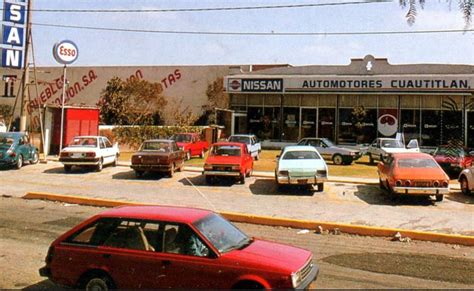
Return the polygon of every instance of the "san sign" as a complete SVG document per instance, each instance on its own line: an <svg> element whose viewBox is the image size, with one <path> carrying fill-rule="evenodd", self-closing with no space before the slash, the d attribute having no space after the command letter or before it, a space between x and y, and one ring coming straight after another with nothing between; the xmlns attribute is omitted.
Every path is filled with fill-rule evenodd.
<svg viewBox="0 0 474 291"><path fill-rule="evenodd" d="M73 63L77 58L79 53L77 47L72 41L68 40L63 40L63 41L56 43L53 48L53 55L55 59L58 63L66 65L69 64Z"/></svg>
<svg viewBox="0 0 474 291"><path fill-rule="evenodd" d="M24 0L10 1L4 1L3 9L2 40L1 56L1 66L9 68L23 68L23 58L25 45L26 33L27 11L26 7L28 2Z"/></svg>

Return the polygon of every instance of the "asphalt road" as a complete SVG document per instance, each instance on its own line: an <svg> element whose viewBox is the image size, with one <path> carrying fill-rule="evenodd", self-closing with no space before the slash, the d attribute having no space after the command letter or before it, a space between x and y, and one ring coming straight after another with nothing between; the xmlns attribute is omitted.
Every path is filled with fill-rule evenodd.
<svg viewBox="0 0 474 291"><path fill-rule="evenodd" d="M404 197L394 201L376 185L351 184L347 183L326 183L324 192L309 191L304 189L289 187L282 190L278 190L273 179L256 177L248 178L245 185L230 182L209 186L200 173L190 172L177 173L171 178L150 175L138 180L131 169L127 167L107 167L100 173L75 168L72 173L65 174L61 163L51 162L47 164L27 165L20 170L0 170L0 195L10 195L21 198L26 192L44 192L100 198L172 205L192 206L212 209L220 211L245 213L268 216L353 224L470 235L474 235L474 196L466 196L459 192L446 196L443 202L437 204L425 197Z"/></svg>
<svg viewBox="0 0 474 291"><path fill-rule="evenodd" d="M310 287L315 288L474 288L474 281L472 275L474 271L474 248L426 242L395 242L388 239L345 235L323 235L289 228L236 224L249 235L302 247L312 251L316 262L320 267L320 276ZM58 288L52 282L38 275L38 269L44 265L44 258L50 243L59 235L84 219L104 209L99 208L41 201L0 197L0 264L2 268L0 275L0 289L21 288L28 290ZM408 257L408 261L400 260ZM364 264L369 265L369 271Z"/></svg>

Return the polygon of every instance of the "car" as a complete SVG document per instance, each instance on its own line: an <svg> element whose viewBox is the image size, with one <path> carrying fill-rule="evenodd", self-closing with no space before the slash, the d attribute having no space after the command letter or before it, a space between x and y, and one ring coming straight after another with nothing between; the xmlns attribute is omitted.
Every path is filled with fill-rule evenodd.
<svg viewBox="0 0 474 291"><path fill-rule="evenodd" d="M350 165L354 161L361 157L361 152L358 150L351 149L340 146L336 146L332 141L326 138L302 138L296 145L309 145L315 147L319 153L324 159L328 160L332 160L335 165Z"/></svg>
<svg viewBox="0 0 474 291"><path fill-rule="evenodd" d="M143 142L138 152L134 153L131 158L131 168L134 170L137 177L141 177L146 172L166 172L171 178L176 170L181 171L184 165L185 154L177 145L175 141L171 140L155 139L157 140L147 140Z"/></svg>
<svg viewBox="0 0 474 291"><path fill-rule="evenodd" d="M200 134L196 133L178 133L171 136L170 139L175 141L180 149L185 153L186 160L190 160L194 156L199 156L200 158L204 158L206 152L209 148L209 143L201 138Z"/></svg>
<svg viewBox="0 0 474 291"><path fill-rule="evenodd" d="M461 172L458 178L458 180L460 183L461 192L466 195L467 195L471 194L474 190L474 166L461 171Z"/></svg>
<svg viewBox="0 0 474 291"><path fill-rule="evenodd" d="M384 158L387 154L392 153L415 152L420 152L417 139L411 139L406 148L401 140L393 138L376 138L370 145L367 149L367 154L369 157L369 161L372 165L375 160L383 161Z"/></svg>
<svg viewBox="0 0 474 291"><path fill-rule="evenodd" d="M385 189L395 196L402 195L434 195L438 202L443 200L443 196L449 193L449 178L431 155L424 153L391 153L384 160L378 164L377 169L379 180L380 188Z"/></svg>
<svg viewBox="0 0 474 291"><path fill-rule="evenodd" d="M448 175L453 174L457 177L461 171L472 166L474 159L474 151L469 150L468 148L456 146L442 145L437 148L433 154L434 158L438 163L445 171Z"/></svg>
<svg viewBox="0 0 474 291"><path fill-rule="evenodd" d="M261 144L257 139L255 135L249 134L250 135L242 134L237 134L229 136L228 141L231 142L239 142L247 144L247 148L251 155L255 160L259 160L259 154L261 151Z"/></svg>
<svg viewBox="0 0 474 291"><path fill-rule="evenodd" d="M82 222L57 238L50 246L45 260L46 264L39 271L40 275L48 278L58 285L91 290L124 289L163 289L167 288L182 289L229 289L233 288L244 289L304 289L317 278L319 270L310 251L292 246L250 237L220 215L212 211L203 209L166 206L124 206L104 211Z"/></svg>
<svg viewBox="0 0 474 291"><path fill-rule="evenodd" d="M17 169L22 168L25 162L29 162L31 164L37 164L39 160L39 155L38 148L31 144L29 138L28 134L24 132L4 132L0 134L0 166L13 166Z"/></svg>
<svg viewBox="0 0 474 291"><path fill-rule="evenodd" d="M64 172L70 172L73 166L86 167L94 167L97 172L102 171L104 165L111 165L116 166L120 152L117 143L113 145L106 136L75 136L69 144L69 145L61 150L59 161L64 164Z"/></svg>
<svg viewBox="0 0 474 291"><path fill-rule="evenodd" d="M0 133L2 133L7 132L7 128L4 122L0 121Z"/></svg>
<svg viewBox="0 0 474 291"><path fill-rule="evenodd" d="M216 178L221 177L230 177L238 179L243 184L245 184L245 178L250 177L253 171L253 159L248 150L246 144L233 142L219 142L212 144L205 162L202 173L205 177L207 183L212 185Z"/></svg>
<svg viewBox="0 0 474 291"><path fill-rule="evenodd" d="M300 146L287 146L282 149L281 153L277 157L277 164L275 170L275 180L278 187L286 184L291 185L304 185L312 189L313 185L317 185L317 190L321 192L324 191L324 184L328 179L328 168L326 163L317 150L312 146Z"/></svg>

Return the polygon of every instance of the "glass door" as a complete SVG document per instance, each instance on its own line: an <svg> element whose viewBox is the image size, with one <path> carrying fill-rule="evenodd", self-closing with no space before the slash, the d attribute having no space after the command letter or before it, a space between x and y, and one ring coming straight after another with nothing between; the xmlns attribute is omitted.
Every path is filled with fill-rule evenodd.
<svg viewBox="0 0 474 291"><path fill-rule="evenodd" d="M300 126L300 140L301 138L310 137L316 137L317 129L317 109L315 108L301 108L300 119L301 117Z"/></svg>
<svg viewBox="0 0 474 291"><path fill-rule="evenodd" d="M247 114L245 113L234 113L233 116L233 127L232 134L246 134L248 133L247 126Z"/></svg>

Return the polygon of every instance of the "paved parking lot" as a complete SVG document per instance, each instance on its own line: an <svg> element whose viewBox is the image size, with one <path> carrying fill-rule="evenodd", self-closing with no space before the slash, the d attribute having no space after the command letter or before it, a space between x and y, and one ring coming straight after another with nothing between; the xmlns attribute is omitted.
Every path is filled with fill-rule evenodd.
<svg viewBox="0 0 474 291"><path fill-rule="evenodd" d="M207 185L204 179L199 173L191 172L176 173L172 179L151 174L142 179L136 179L132 169L125 167L107 167L100 173L78 169L69 174L64 173L62 165L54 161L47 164L28 165L20 170L0 170L0 195L22 196L27 192L45 192L70 195L78 195L91 197L172 205L178 205L208 208L220 211L235 212L269 216L364 225L470 235L474 235L474 196L464 196L456 190L441 203L435 203L424 197L407 197L394 201L375 185L341 183L327 182L324 193L289 187L278 191L273 179L253 177L246 180L245 185L226 182L211 186Z"/></svg>

